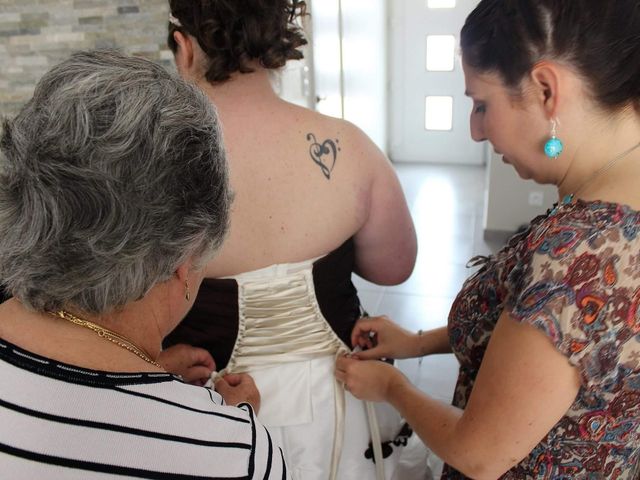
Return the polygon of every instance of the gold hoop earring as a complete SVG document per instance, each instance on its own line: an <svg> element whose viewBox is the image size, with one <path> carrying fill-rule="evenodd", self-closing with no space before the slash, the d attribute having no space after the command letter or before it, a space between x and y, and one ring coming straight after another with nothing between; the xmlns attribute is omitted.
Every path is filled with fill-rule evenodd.
<svg viewBox="0 0 640 480"><path fill-rule="evenodd" d="M185 295L186 300L189 301L191 297L189 287L188 280L185 281L185 286L186 290Z"/></svg>

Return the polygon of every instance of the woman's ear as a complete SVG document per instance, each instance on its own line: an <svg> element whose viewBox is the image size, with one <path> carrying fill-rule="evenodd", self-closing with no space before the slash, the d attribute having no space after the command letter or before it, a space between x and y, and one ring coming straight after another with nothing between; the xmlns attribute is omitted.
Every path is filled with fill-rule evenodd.
<svg viewBox="0 0 640 480"><path fill-rule="evenodd" d="M178 266L174 274L179 282L184 283L188 280L192 265L191 261L187 260Z"/></svg>
<svg viewBox="0 0 640 480"><path fill-rule="evenodd" d="M561 98L561 94L560 90L562 73L555 63L544 61L534 65L530 75L532 84L536 100L541 106L548 116L548 118L553 118L557 116L557 112Z"/></svg>
<svg viewBox="0 0 640 480"><path fill-rule="evenodd" d="M193 38L188 35L186 35L179 31L175 31L173 34L174 39L178 46L175 56L175 61L178 72L184 79L196 80L193 72L195 61Z"/></svg>

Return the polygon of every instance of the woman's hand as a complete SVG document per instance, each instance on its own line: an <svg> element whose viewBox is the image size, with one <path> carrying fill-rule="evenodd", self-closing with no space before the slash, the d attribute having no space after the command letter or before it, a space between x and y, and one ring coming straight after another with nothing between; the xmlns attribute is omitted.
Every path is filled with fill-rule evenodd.
<svg viewBox="0 0 640 480"><path fill-rule="evenodd" d="M392 391L408 381L404 375L393 366L381 361L364 361L346 356L337 358L335 374L337 379L344 383L346 389L356 397L363 400L383 402L388 402Z"/></svg>
<svg viewBox="0 0 640 480"><path fill-rule="evenodd" d="M354 354L354 357L365 360L371 359L388 358L409 358L420 354L420 347L418 344L420 336L402 328L385 316L377 317L365 317L358 320L352 332L351 339L353 347L359 346L363 350Z"/></svg>
<svg viewBox="0 0 640 480"><path fill-rule="evenodd" d="M257 415L260 408L260 394L251 376L247 374L230 374L218 379L215 384L215 389L224 399L227 404L234 406L245 402L251 404Z"/></svg>
<svg viewBox="0 0 640 480"><path fill-rule="evenodd" d="M158 363L166 370L171 373L181 376L185 382L200 386L204 385L209 379L216 367L214 359L207 350L189 345L183 344L177 344L162 351L158 359Z"/></svg>

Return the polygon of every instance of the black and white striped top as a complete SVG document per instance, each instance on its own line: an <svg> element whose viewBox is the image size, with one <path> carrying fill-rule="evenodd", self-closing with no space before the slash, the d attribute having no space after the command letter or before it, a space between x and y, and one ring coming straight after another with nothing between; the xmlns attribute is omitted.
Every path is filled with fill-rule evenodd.
<svg viewBox="0 0 640 480"><path fill-rule="evenodd" d="M164 479L289 479L281 449L273 443L267 430L256 421L252 408L247 404L237 408L224 405L219 395L207 388L191 386L168 374L116 374L83 369L64 364L30 353L0 339L0 478L15 480L45 479L49 480L133 478Z"/></svg>

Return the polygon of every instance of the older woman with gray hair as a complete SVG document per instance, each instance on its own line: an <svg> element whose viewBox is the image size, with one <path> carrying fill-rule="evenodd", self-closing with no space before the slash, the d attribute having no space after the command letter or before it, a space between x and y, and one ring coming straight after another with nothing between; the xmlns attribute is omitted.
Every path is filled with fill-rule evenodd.
<svg viewBox="0 0 640 480"><path fill-rule="evenodd" d="M234 407L226 406L216 391L187 384L162 369L157 361L163 337L177 325L192 305L203 275L201 269L220 245L227 230L230 195L226 162L215 112L203 94L148 61L110 52L77 53L48 72L37 86L34 96L13 121L5 121L0 144L0 277L13 297L0 307L0 465L6 478L204 478L288 478L282 454L247 403ZM251 392L255 387L246 375L220 385L224 393Z"/></svg>

